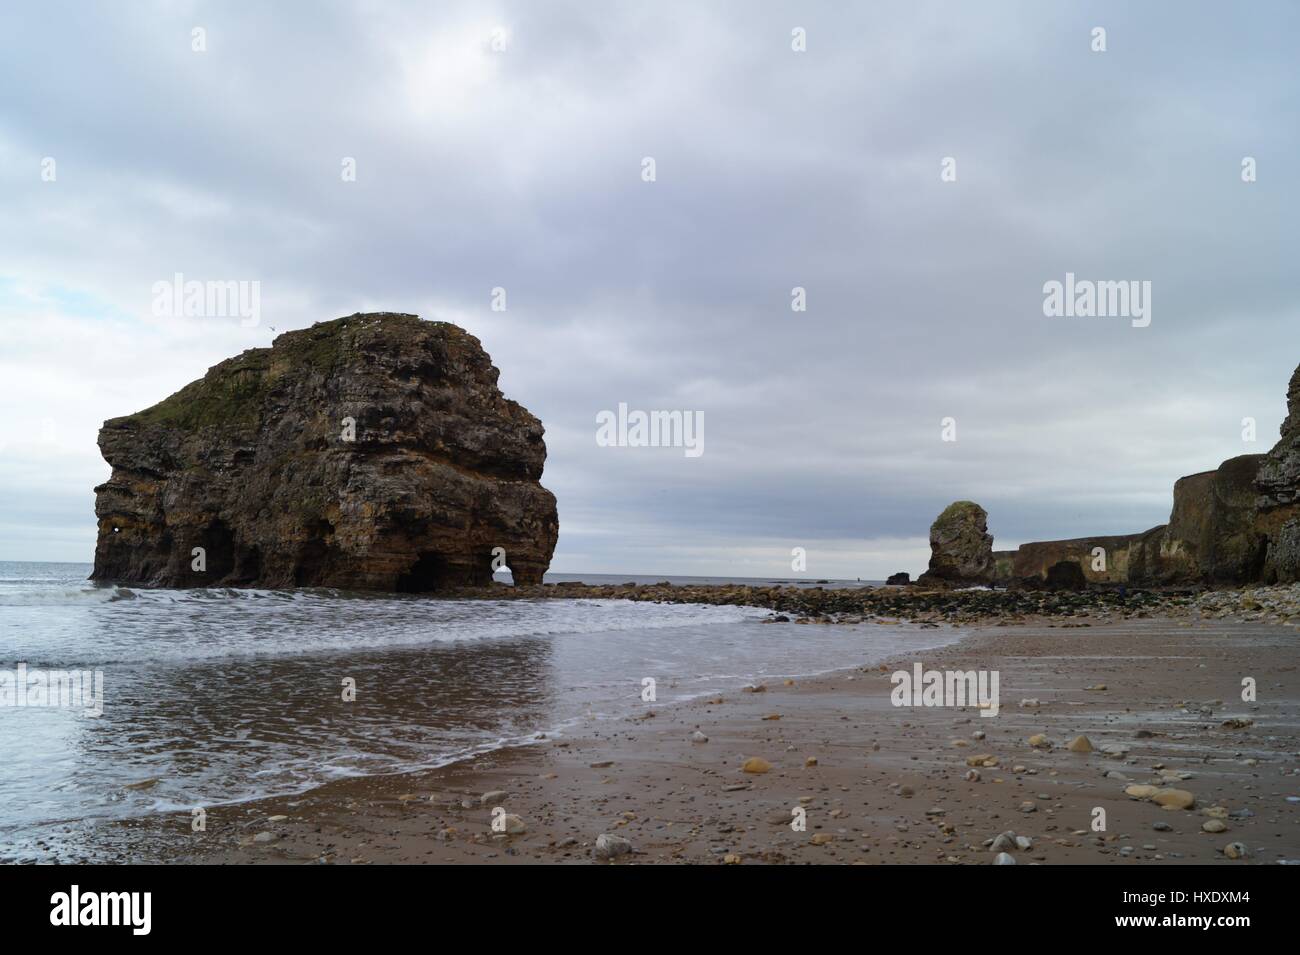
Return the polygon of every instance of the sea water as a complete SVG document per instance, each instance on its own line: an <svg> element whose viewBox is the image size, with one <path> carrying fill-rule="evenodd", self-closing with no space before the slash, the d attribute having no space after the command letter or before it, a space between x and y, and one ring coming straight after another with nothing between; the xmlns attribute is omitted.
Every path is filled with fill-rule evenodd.
<svg viewBox="0 0 1300 955"><path fill-rule="evenodd" d="M103 675L102 715L90 715L82 707L0 705L0 860L58 857L48 835L60 826L300 792L338 777L431 768L495 748L564 733L646 711L646 680L654 680L655 709L758 681L813 675L953 642L959 633L900 626L804 626L761 623L773 614L758 608L662 604L611 599L450 600L426 596L234 589L154 590L91 585L89 564L0 563L0 671L87 671Z"/></svg>

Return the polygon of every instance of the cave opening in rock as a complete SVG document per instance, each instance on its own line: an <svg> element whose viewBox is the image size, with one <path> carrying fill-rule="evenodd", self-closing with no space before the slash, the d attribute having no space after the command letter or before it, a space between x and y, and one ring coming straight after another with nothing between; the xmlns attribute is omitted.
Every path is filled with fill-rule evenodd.
<svg viewBox="0 0 1300 955"><path fill-rule="evenodd" d="M233 569L235 564L234 536L232 530L221 519L213 519L201 532L200 546L204 548L205 554L206 570L201 575L205 583L217 583L227 576Z"/></svg>
<svg viewBox="0 0 1300 955"><path fill-rule="evenodd" d="M307 535L306 541L300 545L294 567L294 578L295 586L320 586L333 564L334 549L327 540L334 534L334 526L327 520L316 520L306 529Z"/></svg>
<svg viewBox="0 0 1300 955"><path fill-rule="evenodd" d="M454 586L459 582L447 560L437 553L424 551L418 557L406 573L399 577L396 588L399 592L410 593L418 593L429 592Z"/></svg>
<svg viewBox="0 0 1300 955"><path fill-rule="evenodd" d="M232 583L251 583L257 581L261 574L262 564L260 548L254 546L237 546L235 554L235 564L231 579Z"/></svg>

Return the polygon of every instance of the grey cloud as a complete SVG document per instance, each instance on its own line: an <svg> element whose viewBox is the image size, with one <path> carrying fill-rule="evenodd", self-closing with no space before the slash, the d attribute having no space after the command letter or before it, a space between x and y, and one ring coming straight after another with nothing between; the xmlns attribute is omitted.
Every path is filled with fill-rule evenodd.
<svg viewBox="0 0 1300 955"><path fill-rule="evenodd" d="M29 323L34 309L4 279L80 295L103 310L43 308L96 343L93 356L24 333L8 361L49 369L43 377L0 393L7 403L56 409L69 434L151 403L240 348L267 344L273 332L367 308L391 308L459 322L481 337L502 372L502 387L548 424L547 484L559 495L562 529L556 569L623 572L787 567L790 545L834 551L833 575L879 577L916 549L936 511L953 498L973 497L988 507L999 542L1142 529L1166 518L1173 478L1270 443L1296 356L1293 251L1297 12L1287 3L1254 4L1247 16L1210 3L998 3L612 5L521 2L500 4L35 6L0 13L0 192L10 213L0 239L0 320ZM15 446L0 454L0 493L58 528L42 557L86 557L94 536L85 489L101 479L90 449L53 489L31 475L40 455ZM149 285L173 274L262 280L264 326L253 330L154 320L148 313ZM624 400L634 407L698 409L706 414L706 455L596 447L595 414ZM1044 318L1041 285L1071 270L1084 277L1151 279L1154 323ZM59 158L59 183L40 184L35 165L46 154ZM1259 418L1260 443L1245 448L1237 436L1243 415ZM1239 182L1241 156L1259 157L1260 182ZM510 31L505 53L484 52L494 24ZM1088 52L1091 26L1108 27L1108 53ZM208 28L209 52L190 53L189 28ZM958 418L958 443L939 442L939 419ZM939 182L941 157L957 157L958 182ZM808 53L789 51L791 27L808 29ZM341 157L357 158L358 182L339 182ZM489 290L507 287L509 311L489 311ZM794 285L808 288L809 312L789 311ZM658 182L639 179L645 155L658 161ZM72 381L99 400L66 398ZM109 317L133 332L103 335Z"/></svg>

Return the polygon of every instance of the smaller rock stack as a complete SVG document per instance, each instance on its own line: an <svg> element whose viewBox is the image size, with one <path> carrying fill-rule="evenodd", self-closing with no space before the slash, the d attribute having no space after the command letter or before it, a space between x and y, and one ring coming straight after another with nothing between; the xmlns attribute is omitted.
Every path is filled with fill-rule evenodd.
<svg viewBox="0 0 1300 955"><path fill-rule="evenodd" d="M932 524L930 530L931 556L928 569L916 582L922 586L975 586L992 584L994 577L993 537L987 532L987 511L972 501L957 501L947 507Z"/></svg>

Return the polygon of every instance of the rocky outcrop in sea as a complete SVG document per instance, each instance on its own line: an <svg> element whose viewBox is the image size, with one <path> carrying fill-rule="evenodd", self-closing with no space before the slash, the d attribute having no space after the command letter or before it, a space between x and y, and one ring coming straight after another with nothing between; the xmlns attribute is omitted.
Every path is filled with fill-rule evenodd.
<svg viewBox="0 0 1300 955"><path fill-rule="evenodd" d="M509 566L518 584L538 584L550 561L559 531L555 497L540 484L546 453L541 422L498 390L498 372L476 338L454 325L393 312L351 315L278 336L270 347L248 350L211 368L205 376L149 409L104 422L98 445L113 474L95 490L98 536L92 580L171 587L238 586L278 588L300 586L419 592L490 583L494 564Z"/></svg>

